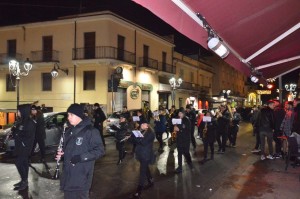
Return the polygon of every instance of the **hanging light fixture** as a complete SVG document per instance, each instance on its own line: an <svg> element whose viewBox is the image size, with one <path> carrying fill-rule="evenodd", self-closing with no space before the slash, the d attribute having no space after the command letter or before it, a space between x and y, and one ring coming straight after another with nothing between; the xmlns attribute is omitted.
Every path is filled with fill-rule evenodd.
<svg viewBox="0 0 300 199"><path fill-rule="evenodd" d="M54 67L51 72L51 76L54 78L58 77L59 73L58 70L60 70L64 72L64 74L65 72L67 76L68 74L68 69L63 69L59 67L59 63L55 62L57 63L54 63Z"/></svg>
<svg viewBox="0 0 300 199"><path fill-rule="evenodd" d="M208 47L218 55L222 58L224 58L228 56L229 52L228 48L222 43L218 37L211 37L209 38L208 39Z"/></svg>
<svg viewBox="0 0 300 199"><path fill-rule="evenodd" d="M251 74L250 78L253 83L257 83L259 80L256 76L252 75Z"/></svg>

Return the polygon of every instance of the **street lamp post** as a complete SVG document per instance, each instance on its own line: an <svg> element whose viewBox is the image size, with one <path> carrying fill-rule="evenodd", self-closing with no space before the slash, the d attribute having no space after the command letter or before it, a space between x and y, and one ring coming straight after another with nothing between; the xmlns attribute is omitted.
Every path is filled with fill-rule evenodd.
<svg viewBox="0 0 300 199"><path fill-rule="evenodd" d="M295 97L297 93L298 92L293 92L296 90L297 86L297 84L293 83L289 83L291 84L285 84L285 88L287 92L288 91L290 93L290 97L287 98L291 98L287 100L289 101L292 101Z"/></svg>
<svg viewBox="0 0 300 199"><path fill-rule="evenodd" d="M180 86L182 83L183 82L181 78L180 78L176 80L173 76L169 81L170 85L172 89L171 94L172 102L172 106L175 105L175 92L176 88L180 87Z"/></svg>
<svg viewBox="0 0 300 199"><path fill-rule="evenodd" d="M19 105L19 88L20 76L27 76L32 68L32 64L29 62L28 57L26 61L25 61L23 66L24 70L22 70L21 71L19 62L15 60L11 60L9 63L9 71L12 75L16 77L16 81L17 97L17 108Z"/></svg>

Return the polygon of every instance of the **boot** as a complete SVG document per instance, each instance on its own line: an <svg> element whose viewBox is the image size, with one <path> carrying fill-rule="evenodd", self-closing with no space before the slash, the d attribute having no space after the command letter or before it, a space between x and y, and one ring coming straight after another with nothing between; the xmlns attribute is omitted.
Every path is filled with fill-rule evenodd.
<svg viewBox="0 0 300 199"><path fill-rule="evenodd" d="M28 186L28 181L23 181L19 184L21 185L16 187L13 189L19 191L25 190Z"/></svg>
<svg viewBox="0 0 300 199"><path fill-rule="evenodd" d="M154 184L154 180L151 176L149 179L148 177L148 183L149 184L145 185L144 189L147 189L151 188Z"/></svg>
<svg viewBox="0 0 300 199"><path fill-rule="evenodd" d="M122 161L120 158L119 161L118 160L117 165L119 165L123 162Z"/></svg>
<svg viewBox="0 0 300 199"><path fill-rule="evenodd" d="M13 185L15 187L19 187L21 185L22 181L19 182Z"/></svg>

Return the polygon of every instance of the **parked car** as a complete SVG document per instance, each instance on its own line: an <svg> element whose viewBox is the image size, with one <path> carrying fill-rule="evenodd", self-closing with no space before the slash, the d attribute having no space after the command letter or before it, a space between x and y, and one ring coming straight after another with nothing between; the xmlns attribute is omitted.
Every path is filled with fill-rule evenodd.
<svg viewBox="0 0 300 199"><path fill-rule="evenodd" d="M45 113L43 114L45 121L45 126L46 136L45 143L46 149L58 146L62 132L63 132L63 126L66 121L68 116L66 112L52 112L50 113ZM15 143L14 139L12 135L11 128L7 128L7 129L0 131L0 149L8 153L12 153L13 152L15 147ZM35 147L35 152L36 152L40 151L39 150L38 144L36 148Z"/></svg>
<svg viewBox="0 0 300 199"><path fill-rule="evenodd" d="M105 123L105 127L106 131L109 135L113 135L115 134L115 130L111 129L110 127L113 125L119 125L119 124L120 113L118 112L114 112L114 113L110 115L107 119Z"/></svg>

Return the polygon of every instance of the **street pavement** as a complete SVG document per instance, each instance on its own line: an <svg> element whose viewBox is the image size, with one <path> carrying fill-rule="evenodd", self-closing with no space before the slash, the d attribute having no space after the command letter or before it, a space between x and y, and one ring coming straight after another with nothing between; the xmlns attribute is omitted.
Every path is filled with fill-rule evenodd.
<svg viewBox="0 0 300 199"><path fill-rule="evenodd" d="M267 160L261 161L259 154L252 154L251 151L255 143L255 137L252 136L252 128L250 124L246 123L241 124L236 148L227 148L225 154L215 154L215 159L202 164L203 154L203 146L201 140L197 139L197 148L195 152L191 149L194 167L192 170L184 163L183 174L175 174L174 170L177 166L177 151L172 152L168 146L164 146L164 152L158 155L156 164L151 166L151 171L155 180L155 186L142 192L142 198L147 199L275 199L279 198L300 199L300 167L293 168L291 165L286 172L283 159ZM90 199L127 199L136 190L139 174L139 163L134 159L133 155L127 154L125 160L122 164L117 166L118 154L116 150L113 137L106 137L106 155L96 162L92 187L90 193ZM4 155L0 155L0 199L20 198L63 199L63 194L59 189L59 180L51 180L56 164L53 158L53 154L49 154L46 159L47 165L38 162L39 157L33 156L29 176L29 188L23 191L18 192L13 190L13 184L19 181L19 176L13 163L15 159ZM131 150L131 146L128 142L126 146L129 153ZM154 149L158 150L158 145L156 141ZM50 166L50 171L46 170Z"/></svg>

